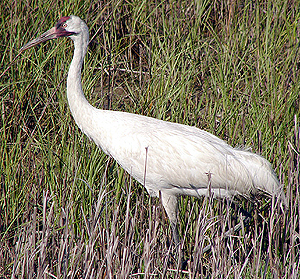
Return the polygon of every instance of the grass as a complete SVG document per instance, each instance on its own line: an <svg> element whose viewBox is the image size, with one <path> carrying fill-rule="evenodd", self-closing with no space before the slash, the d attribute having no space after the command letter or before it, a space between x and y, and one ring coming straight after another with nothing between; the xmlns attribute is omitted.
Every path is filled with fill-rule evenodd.
<svg viewBox="0 0 300 279"><path fill-rule="evenodd" d="M4 1L0 8L2 21L0 71L1 116L0 199L0 278L7 278L270 278L299 278L299 164L300 160L299 95L299 3L292 1L220 1L216 2L204 1L73 1L69 2L41 1ZM231 210L226 201L188 198L181 198L179 231L183 239L183 257L188 260L184 273L179 270L178 259L170 247L171 233L166 215L158 199L150 199L144 188L135 181L82 134L75 124L68 108L65 92L66 76L73 49L72 43L67 40L49 42L19 55L18 51L26 42L52 27L60 17L74 13L85 19L89 27L92 39L83 69L83 86L88 100L96 107L127 111L170 121L196 126L217 135L232 145L250 148L270 160L284 188L288 199L288 212L284 215L273 200L262 197L251 201L235 198L239 204L254 215L253 220L238 233L226 238L224 232L240 222L238 210ZM213 247L208 253L202 251L209 243Z"/></svg>

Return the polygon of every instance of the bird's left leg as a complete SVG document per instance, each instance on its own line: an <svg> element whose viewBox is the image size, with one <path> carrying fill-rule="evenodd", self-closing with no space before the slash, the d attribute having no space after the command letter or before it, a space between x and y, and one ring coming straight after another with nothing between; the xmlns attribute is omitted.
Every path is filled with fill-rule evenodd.
<svg viewBox="0 0 300 279"><path fill-rule="evenodd" d="M177 223L178 203L178 198L174 195L166 194L165 192L161 192L161 197L162 203L169 218L171 226L173 233L173 239L176 246L179 246L180 242L180 238L177 227Z"/></svg>
<svg viewBox="0 0 300 279"><path fill-rule="evenodd" d="M169 218L173 234L173 240L175 244L175 252L177 255L176 257L178 261L177 264L177 268L181 269L179 270L184 270L187 262L183 257L183 252L181 248L181 242L177 227L177 222L178 204L178 200L177 196L168 194L161 192L160 195L162 203Z"/></svg>

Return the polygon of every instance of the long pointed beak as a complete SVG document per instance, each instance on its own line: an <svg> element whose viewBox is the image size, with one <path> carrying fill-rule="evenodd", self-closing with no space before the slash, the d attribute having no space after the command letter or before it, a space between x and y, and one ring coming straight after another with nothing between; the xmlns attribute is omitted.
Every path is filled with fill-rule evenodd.
<svg viewBox="0 0 300 279"><path fill-rule="evenodd" d="M37 38L29 42L20 49L20 53L21 52L30 48L41 43L52 39L74 35L77 33L69 31L68 31L61 27L56 25L56 26L47 31L41 35Z"/></svg>
<svg viewBox="0 0 300 279"><path fill-rule="evenodd" d="M58 35L57 29L58 28L54 27L52 28L41 35L35 39L30 41L20 49L20 53L21 52L30 48L41 43L49 40L54 39L58 37L57 35Z"/></svg>

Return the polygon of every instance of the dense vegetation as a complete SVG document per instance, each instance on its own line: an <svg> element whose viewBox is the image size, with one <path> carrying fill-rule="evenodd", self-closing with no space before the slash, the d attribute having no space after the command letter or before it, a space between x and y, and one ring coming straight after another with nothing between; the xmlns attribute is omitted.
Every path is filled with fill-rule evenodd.
<svg viewBox="0 0 300 279"><path fill-rule="evenodd" d="M296 1L241 1L175 0L163 1L150 0L144 1L5 1L1 4L0 77L1 115L0 128L0 278L248 278L298 278L300 273L299 194L300 134L299 121L300 93L299 64L299 30L300 4ZM90 29L91 41L83 72L83 84L87 99L96 107L137 113L165 120L196 126L214 134L236 147L250 148L270 161L284 187L288 201L288 211L284 213L275 200L262 196L247 200L238 197L234 201L253 215L253 219L238 232L228 233L231 228L241 222L240 211L231 209L228 201L181 197L179 231L182 237L182 256L186 264L183 271L172 245L169 223L158 199L150 199L146 190L84 136L75 124L69 111L65 93L66 75L73 52L72 41L65 39L49 42L20 54L19 50L26 42L52 27L60 17L70 14L78 15L86 21ZM208 252L202 251L208 245L212 246Z"/></svg>

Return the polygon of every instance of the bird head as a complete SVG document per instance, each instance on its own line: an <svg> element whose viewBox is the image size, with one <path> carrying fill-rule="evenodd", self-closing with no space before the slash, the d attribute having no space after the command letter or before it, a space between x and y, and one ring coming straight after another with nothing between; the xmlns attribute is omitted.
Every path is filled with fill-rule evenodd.
<svg viewBox="0 0 300 279"><path fill-rule="evenodd" d="M34 46L46 41L53 39L64 37L70 37L74 42L78 36L78 35L82 35L78 37L86 37L85 39L88 43L88 29L84 21L79 18L79 17L72 15L70 16L65 16L60 19L59 20L54 27L44 33L37 38L29 42L20 49L20 53L21 52Z"/></svg>

